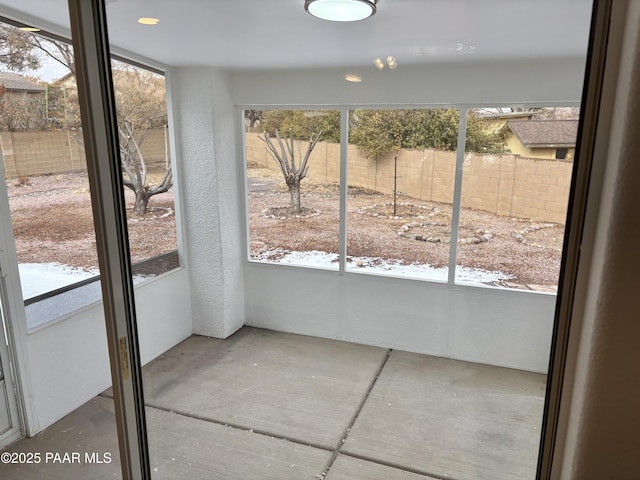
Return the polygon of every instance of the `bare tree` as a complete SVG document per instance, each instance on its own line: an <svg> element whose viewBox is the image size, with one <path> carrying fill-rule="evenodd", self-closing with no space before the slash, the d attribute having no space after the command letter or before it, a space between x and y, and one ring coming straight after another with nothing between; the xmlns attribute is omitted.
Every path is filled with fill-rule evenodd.
<svg viewBox="0 0 640 480"><path fill-rule="evenodd" d="M172 187L172 173L170 164L164 164L164 174L157 183L152 184L149 175L147 162L141 148L145 139L152 129L164 128L167 123L167 116L164 81L163 77L142 69L118 63L112 71L114 82L120 141L120 150L123 173L124 185L135 193L134 214L146 215L149 200L152 196L166 192Z"/></svg>
<svg viewBox="0 0 640 480"><path fill-rule="evenodd" d="M142 149L143 142L152 129L164 128L167 122L167 115L164 88L164 79L160 76L138 68L119 63L112 71L116 101L118 121L120 155L124 186L133 191L135 196L133 212L139 215L146 214L150 198L155 195L167 192L172 186L172 171L169 163L164 163L164 172L159 182L152 184L148 169L148 164ZM76 141L82 149L83 145L80 136L75 136Z"/></svg>
<svg viewBox="0 0 640 480"><path fill-rule="evenodd" d="M10 25L0 23L0 64L10 70L19 71L38 68L40 64L39 58L33 51L33 46L31 42L31 35L18 29Z"/></svg>
<svg viewBox="0 0 640 480"><path fill-rule="evenodd" d="M124 174L123 180L123 184L134 192L135 196L135 200L133 212L136 214L143 215L147 213L148 203L150 198L155 195L167 192L172 186L172 172L171 168L167 168L161 181L155 185L150 185L148 181L147 168L140 146L149 129L136 139L134 133L132 125L125 121L119 128L121 163Z"/></svg>
<svg viewBox="0 0 640 480"><path fill-rule="evenodd" d="M30 36L30 43L36 50L40 51L48 57L66 67L75 77L75 62L72 44L59 40L55 40L33 33Z"/></svg>
<svg viewBox="0 0 640 480"><path fill-rule="evenodd" d="M261 110L245 110L245 118L249 120L249 126L250 128L254 128L256 126L256 122L261 121L265 113Z"/></svg>
<svg viewBox="0 0 640 480"><path fill-rule="evenodd" d="M136 138L132 125L125 121L118 127L119 133L119 145L121 166L123 171L123 185L134 192L135 200L133 212L139 215L146 215L150 198L155 195L167 192L172 186L172 169L168 166L162 179L157 185L149 185L147 165L141 149L141 145L145 137L150 130L144 132ZM75 135L73 139L80 148L84 150L84 143L81 135Z"/></svg>
<svg viewBox="0 0 640 480"><path fill-rule="evenodd" d="M278 146L275 145L268 133L264 132L264 136L259 138L265 142L269 152L279 165L290 194L290 213L294 214L298 214L302 211L300 195L300 186L301 182L307 175L309 166L308 162L311 154L323 132L316 133L311 133L304 158L302 155L301 146L301 142L298 142L298 162L296 165L295 144L292 130L282 140L277 129L275 129L275 136Z"/></svg>

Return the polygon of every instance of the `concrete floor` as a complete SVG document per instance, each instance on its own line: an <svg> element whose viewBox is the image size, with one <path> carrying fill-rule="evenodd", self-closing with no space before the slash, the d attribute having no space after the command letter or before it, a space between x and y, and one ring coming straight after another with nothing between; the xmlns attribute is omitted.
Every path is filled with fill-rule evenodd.
<svg viewBox="0 0 640 480"><path fill-rule="evenodd" d="M143 368L152 472L154 479L393 480L426 480L436 478L465 480L534 479L546 380L544 375L266 330L244 328L227 340L193 336ZM101 479L120 477L113 404L108 390L33 438L20 441L6 449L10 452L41 453L41 463L20 466L0 464L1 479L70 478ZM79 463L53 463L65 457L44 459L46 453L80 453ZM104 463L88 463L84 453Z"/></svg>

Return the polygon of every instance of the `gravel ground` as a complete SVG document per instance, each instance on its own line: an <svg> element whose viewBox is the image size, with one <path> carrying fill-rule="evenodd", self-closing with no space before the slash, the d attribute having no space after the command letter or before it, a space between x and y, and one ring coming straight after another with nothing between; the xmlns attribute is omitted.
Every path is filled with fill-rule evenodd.
<svg viewBox="0 0 640 480"><path fill-rule="evenodd" d="M399 260L406 264L427 263L435 267L442 267L448 264L452 206L419 200L401 195L397 199L394 217L392 196L357 188L349 188L347 225L347 254L354 257L375 257L388 260ZM478 210L462 209L457 258L458 265L505 273L513 278L504 286L552 291L557 284L564 231L563 225L499 216ZM299 217L290 217L285 213L290 197L282 181L270 190L250 193L249 204L251 256L263 258L271 252L271 259L277 260L282 250L295 251L317 250L333 253L338 253L339 197L338 186L311 182L304 179L302 204L306 211ZM248 171L251 178L269 183L278 180L278 172L253 166Z"/></svg>
<svg viewBox="0 0 640 480"><path fill-rule="evenodd" d="M16 180L8 180L7 184L19 263L57 262L74 267L93 268L97 266L97 260L88 185L86 174L73 174L29 177L24 184ZM446 266L448 261L451 218L451 206L422 201L402 195L398 197L394 217L392 196L357 188L350 188L348 202L348 255L355 257L374 257L411 263L427 263L435 267ZM461 213L458 249L458 265L502 272L511 276L508 286L540 290L553 289L558 280L564 226L496 215L464 208ZM307 210L304 216L289 218L286 212L289 201L289 195L277 172L268 169L251 167L248 176L267 187L249 194L249 215L251 250L253 256L269 254L276 260L283 250L338 252L339 194L338 185L303 181L303 205ZM145 217L131 214L133 196L127 189L125 195L129 209L128 225L133 263L176 249L176 237L173 192L151 198L149 212Z"/></svg>
<svg viewBox="0 0 640 480"><path fill-rule="evenodd" d="M18 259L19 263L42 263L57 262L65 265L90 269L98 266L87 174L73 173L71 174L29 177L24 184L17 180L6 180ZM177 249L173 197L171 192L151 197L147 216L134 216L131 210L134 198L132 193L126 188L125 197L128 208L128 225L131 254L133 263Z"/></svg>

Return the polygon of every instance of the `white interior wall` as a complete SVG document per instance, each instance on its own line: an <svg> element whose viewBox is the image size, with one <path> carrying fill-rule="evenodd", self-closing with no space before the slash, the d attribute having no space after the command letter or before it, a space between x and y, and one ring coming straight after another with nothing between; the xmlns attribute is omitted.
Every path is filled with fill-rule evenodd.
<svg viewBox="0 0 640 480"><path fill-rule="evenodd" d="M246 268L247 306L247 323L256 327L342 340L365 344L539 372L547 372L556 295L467 286L450 286L445 284L364 274L341 274L331 271L263 264L248 264Z"/></svg>
<svg viewBox="0 0 640 480"><path fill-rule="evenodd" d="M102 302L96 302L90 306L27 334L25 343L29 362L30 400L29 415L30 435L36 434L103 391L111 385L111 379ZM191 335L186 269L181 268L162 275L135 288L135 296L141 357L143 365Z"/></svg>

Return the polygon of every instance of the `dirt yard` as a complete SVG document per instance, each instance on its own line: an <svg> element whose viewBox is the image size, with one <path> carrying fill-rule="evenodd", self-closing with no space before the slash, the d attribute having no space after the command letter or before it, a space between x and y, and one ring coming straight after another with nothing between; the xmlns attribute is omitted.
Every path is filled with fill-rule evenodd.
<svg viewBox="0 0 640 480"><path fill-rule="evenodd" d="M428 263L435 267L442 267L448 264L451 221L451 206L418 200L402 195L398 195L394 217L392 196L357 188L349 188L347 207L347 253L353 257L376 257L381 259L400 260L404 263ZM563 225L499 216L481 211L463 209L461 213L458 249L458 265L505 273L513 277L500 285L520 288L553 291L558 279L564 230ZM267 186L263 190L250 193L249 206L251 246L251 256L277 260L284 250L338 252L339 193L337 184L325 184L304 180L302 204L306 211L302 216L290 218L285 212L290 196L278 172L252 165L248 172L254 184Z"/></svg>
<svg viewBox="0 0 640 480"><path fill-rule="evenodd" d="M98 266L87 178L82 174L29 177L26 181L8 180L7 184L19 262L24 263L57 262L75 267L90 268ZM402 195L398 197L394 217L392 196L350 187L348 202L348 256L400 260L404 263L428 263L435 267L446 266L448 261L451 220L451 206L421 201ZM480 211L462 209L458 250L458 265L500 272L513 276L504 286L542 290L553 290L558 278L564 227L560 225L499 216ZM289 195L277 172L263 168L251 167L248 175L256 187L249 197L251 255L255 257L266 253L276 260L283 250L338 252L339 196L338 186L304 180L302 205L307 209L306 215L290 219L285 212L289 201ZM175 215L172 192L151 198L149 213L143 217L130 214L134 196L127 189L126 197L129 208L128 224L133 263L176 249Z"/></svg>
<svg viewBox="0 0 640 480"><path fill-rule="evenodd" d="M88 269L95 268L98 264L87 174L74 173L61 175L41 176L7 180L7 186L15 240L19 263L41 263L56 262L66 265ZM128 206L128 226L132 259L133 263L172 251L176 249L175 213L172 192L151 197L147 216L132 215L133 194L126 188L125 195Z"/></svg>

